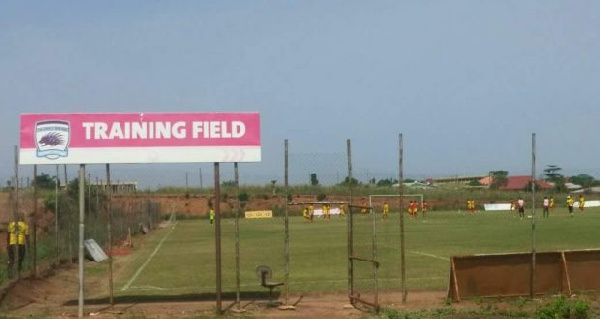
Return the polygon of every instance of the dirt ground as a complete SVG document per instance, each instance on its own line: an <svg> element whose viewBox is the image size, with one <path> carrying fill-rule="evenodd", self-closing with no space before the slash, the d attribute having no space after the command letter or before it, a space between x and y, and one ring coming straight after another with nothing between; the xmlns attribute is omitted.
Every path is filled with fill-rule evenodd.
<svg viewBox="0 0 600 319"><path fill-rule="evenodd" d="M37 278L23 276L18 282L14 281L5 286L0 301L0 316L19 318L71 318L78 316L78 264L64 264L59 267L54 267L39 271ZM206 318L215 317L216 303L213 298L205 298L209 301L197 301L186 296L170 298L166 300L144 300L133 302L117 298L114 306L110 306L108 299L108 281L106 276L91 275L86 277L84 316L99 318ZM243 298L240 307L245 311L240 314L233 311L238 309L231 296L223 297L222 306L226 310L225 317L264 318L359 318L369 317L364 310L360 310L350 306L346 292L323 292L325 293L291 294L289 304L295 305L295 310L280 310L276 307L269 306L268 294L261 297ZM401 304L401 292L381 292L380 297L381 303L396 309L444 308L446 292L410 292L407 304ZM115 280L121 275L117 270L132 260L132 255L121 252L114 257ZM278 301L284 302L284 295L279 295ZM457 304L456 307L462 307L467 304Z"/></svg>
<svg viewBox="0 0 600 319"><path fill-rule="evenodd" d="M2 301L2 314L9 317L58 318L68 318L77 317L77 301L78 281L76 265L67 265L60 269L50 270L46 276L35 279L31 278L23 279L6 293ZM114 306L110 306L106 297L106 284L99 282L100 277L86 282L86 303L83 315L98 318L183 318L214 317L216 305L214 301L160 301L131 303L127 302L117 302ZM361 318L366 316L365 312L350 306L346 293L327 292L298 295L294 294L290 296L290 304L295 304L295 310L280 310L275 307L269 307L268 300L242 300L241 307L244 311L241 315L234 312L238 307L230 300L223 300L223 308L228 308L227 316L235 316L255 318ZM410 294L409 301L404 305L400 304L401 294L397 292L383 293L381 297L382 302L397 309L443 308L446 293L442 292L415 292ZM283 301L281 296L278 301Z"/></svg>
<svg viewBox="0 0 600 319"><path fill-rule="evenodd" d="M75 318L78 313L78 273L77 264L64 264L59 267L41 271L37 278L24 278L17 282L12 282L4 287L0 296L0 318ZM150 298L133 301L118 297L114 306L110 306L108 299L108 278L102 275L91 275L86 278L84 316L98 318L215 318L216 303L212 296L200 298L185 296ZM237 309L231 296L224 296L222 306L226 311L222 317L261 318L357 318L364 319L376 317L363 309L350 306L346 292L323 292L321 293L291 294L289 304L295 305L295 310L282 310L269 306L268 294L258 297L242 298L241 307L245 312L239 314L233 311ZM406 303L401 303L402 297L400 292L380 292L379 299L384 311L391 309L399 311L416 311L426 309L461 311L453 315L444 317L435 315L436 318L470 319L483 317L490 318L507 318L512 316L499 316L484 312L483 309L524 309L530 311L548 301L544 300L528 301L524 306L519 304L525 299L487 299L465 300L458 303L447 303L446 291L410 291ZM122 269L124 265L132 260L132 254L120 253L115 258L114 269ZM586 298L591 307L597 308L600 297L594 294L592 299ZM279 295L278 302L284 302L284 295ZM116 270L115 280L121 275ZM427 318L427 316L419 316L416 318ZM367 299L371 297L362 295ZM386 318L382 315L378 318Z"/></svg>

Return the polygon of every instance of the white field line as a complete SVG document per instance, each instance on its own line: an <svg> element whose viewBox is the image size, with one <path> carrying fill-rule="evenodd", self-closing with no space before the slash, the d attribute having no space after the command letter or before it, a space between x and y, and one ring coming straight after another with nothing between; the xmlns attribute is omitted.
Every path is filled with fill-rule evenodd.
<svg viewBox="0 0 600 319"><path fill-rule="evenodd" d="M450 259L448 258L443 257L431 254L415 251L408 250L410 251L408 252L415 254L425 256L442 260L446 261L450 261Z"/></svg>
<svg viewBox="0 0 600 319"><path fill-rule="evenodd" d="M126 291L131 285L138 277L151 260L156 254L162 246L163 244L173 231L177 225L177 221L171 229L163 238L159 243L152 253L144 263L138 269L131 279L127 282L125 286L122 287L120 291Z"/></svg>
<svg viewBox="0 0 600 319"><path fill-rule="evenodd" d="M448 258L443 257L431 254L421 252L417 251L407 250L409 252L415 254L429 257L439 259L439 260L450 261L450 259ZM393 246L387 245L381 245L378 247L381 247L391 249L396 249L398 248Z"/></svg>

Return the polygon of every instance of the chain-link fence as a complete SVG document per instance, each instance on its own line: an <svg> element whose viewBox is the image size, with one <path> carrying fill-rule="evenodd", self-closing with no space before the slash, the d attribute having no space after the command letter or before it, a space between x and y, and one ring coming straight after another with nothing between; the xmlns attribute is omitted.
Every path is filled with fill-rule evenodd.
<svg viewBox="0 0 600 319"><path fill-rule="evenodd" d="M221 215L221 263L223 291L227 297L241 294L242 298L260 293L264 298L269 291L261 275L261 270L268 269L270 283L282 283L269 298L277 299L277 292L283 292L286 305L294 304L294 297L310 291L343 291L358 292L376 303L378 290L400 290L403 284L401 254L401 244L411 250L406 267L410 290L430 288L409 279L420 277L416 265L427 265L433 262L410 263L414 260L428 258L446 268L445 255L416 250L418 238L414 233L402 243L399 217L423 218L425 209L430 216L441 210L464 212L467 201L474 200L481 211L483 203L508 203L523 194L526 190L494 192L479 186L458 187L458 176L452 187L422 188L400 187L398 178L392 174L362 173L358 179L352 173L350 143L326 153L313 153L296 148L293 142L286 145L280 174L255 182L244 178L253 175L251 164L241 166L238 173L232 164L221 164L220 179L221 191L217 199L214 190L214 173L209 165L183 165L179 168L148 165L117 165L112 167L111 196L108 191L107 180L103 167L91 165L85 184L85 200L86 238L92 238L108 251L108 211L111 206L113 243L117 245L126 244L132 234L151 231L164 216L176 213L181 217L202 219L207 229L209 205L219 206ZM14 178L0 197L6 212L2 215L5 230L19 213L24 213L31 236L36 238L25 254L23 272L29 272L35 265L39 267L73 261L77 258L79 215L77 181L71 167L40 167L35 185L33 176ZM206 272L215 269L215 237L211 233L203 238L203 260ZM544 194L556 197L556 209L566 209L564 199L568 193L539 191L538 202L531 205L539 205ZM216 290L214 279L209 278L196 291L209 294ZM415 223L407 224L409 233L428 225ZM271 218L249 218L263 215L253 212L271 211ZM417 216L410 215L411 202L417 202ZM600 199L597 194L590 193L585 195L588 201ZM8 279L7 269L1 268L0 280ZM7 264L9 255L5 252L0 257ZM352 257L362 259L351 264ZM384 217L385 204L389 206ZM347 223L351 215L353 223Z"/></svg>
<svg viewBox="0 0 600 319"><path fill-rule="evenodd" d="M67 262L76 262L79 242L79 181L75 179L65 182L55 183L63 177L47 169L39 171L37 177L31 177L28 185L22 185L13 181L20 180L13 178L10 187L0 194L0 199L3 203L2 221L7 239L2 259L9 265L9 254L12 244L20 244L19 240L8 242L12 232L16 237L23 235L24 244L23 267L19 273L17 267L11 267L11 272L6 268L0 268L0 280L5 281L9 279L31 274L35 276L49 268ZM92 239L109 254L112 250L108 243L109 229L109 207L112 217L111 230L114 245L131 244L131 235L150 232L160 222L162 209L160 203L128 191L124 191L121 185L110 185L86 178L84 191L85 197L84 215L85 219L85 239ZM10 226L21 217L25 220L26 228ZM108 187L112 187L112 201ZM15 262L19 257L14 255Z"/></svg>

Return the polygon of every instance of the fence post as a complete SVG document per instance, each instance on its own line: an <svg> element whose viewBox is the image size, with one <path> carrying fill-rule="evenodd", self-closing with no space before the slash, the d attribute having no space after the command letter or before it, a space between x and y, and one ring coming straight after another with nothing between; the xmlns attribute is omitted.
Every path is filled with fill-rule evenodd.
<svg viewBox="0 0 600 319"><path fill-rule="evenodd" d="M354 294L354 282L353 241L353 215L352 211L353 197L353 186L352 167L351 144L351 140L347 139L346 147L347 149L348 178L349 195L348 212L347 228L348 228L347 234L348 258L348 293L350 297L351 304L355 303L354 302L352 297Z"/></svg>
<svg viewBox="0 0 600 319"><path fill-rule="evenodd" d="M215 217L215 248L216 270L216 307L217 315L220 316L222 312L222 302L221 298L222 288L221 257L221 228L220 191L220 182L219 163L215 161L214 166L214 176L215 198L213 205L214 205Z"/></svg>
<svg viewBox="0 0 600 319"><path fill-rule="evenodd" d="M402 303L406 302L407 297L406 278L406 264L405 243L404 216L402 204L403 186L403 136L401 132L399 135L399 181L399 195L400 223L400 234L401 266L401 274L402 296Z"/></svg>
<svg viewBox="0 0 600 319"><path fill-rule="evenodd" d="M59 181L59 165L56 165L56 170L55 193L55 234L56 248L55 246L56 252L56 265L57 267L60 263L60 254L59 231L59 201L58 190L60 182Z"/></svg>
<svg viewBox="0 0 600 319"><path fill-rule="evenodd" d="M78 252L79 274L79 285L78 308L78 317L83 318L84 295L84 252L85 218L85 165L80 163L79 172L79 231L79 248Z"/></svg>
<svg viewBox="0 0 600 319"><path fill-rule="evenodd" d="M110 305L114 305L114 297L113 293L114 289L113 282L113 252L112 229L112 190L110 168L110 164L106 164L106 174L107 182L106 180L107 198L107 213L108 217L107 230L107 235L109 258L109 299Z"/></svg>
<svg viewBox="0 0 600 319"><path fill-rule="evenodd" d="M18 237L18 230L17 223L19 219L19 159L18 146L14 145L14 164L15 174L13 186L14 190L13 194L14 208L14 213L13 211L14 216L15 230L16 241L15 249L16 247L15 256L15 264L13 264L13 270L16 264L17 274L17 279L20 279L20 269L18 266L20 262L19 252Z"/></svg>
<svg viewBox="0 0 600 319"><path fill-rule="evenodd" d="M531 226L532 248L531 273L530 284L530 298L534 298L535 290L536 277L535 273L536 269L536 226L535 205L536 207L535 199L536 177L535 179L536 169L536 134L532 132L532 219Z"/></svg>
<svg viewBox="0 0 600 319"><path fill-rule="evenodd" d="M32 274L35 279L37 276L37 211L38 207L37 202L37 194L38 190L37 183L37 165L34 165L33 170L33 209L32 224L33 246L32 250L33 265Z"/></svg>

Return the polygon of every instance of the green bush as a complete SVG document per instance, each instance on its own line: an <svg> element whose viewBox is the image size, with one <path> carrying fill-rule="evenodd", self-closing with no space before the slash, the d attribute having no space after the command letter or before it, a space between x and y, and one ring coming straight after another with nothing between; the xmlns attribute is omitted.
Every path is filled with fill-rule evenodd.
<svg viewBox="0 0 600 319"><path fill-rule="evenodd" d="M589 306L585 301L579 300L569 300L564 296L560 296L555 298L537 311L537 318L542 319L567 319L571 318L584 319L588 318L588 314Z"/></svg>
<svg viewBox="0 0 600 319"><path fill-rule="evenodd" d="M576 319L586 319L589 317L588 314L589 306L587 302L580 300L576 300L573 304L572 311L573 317Z"/></svg>

